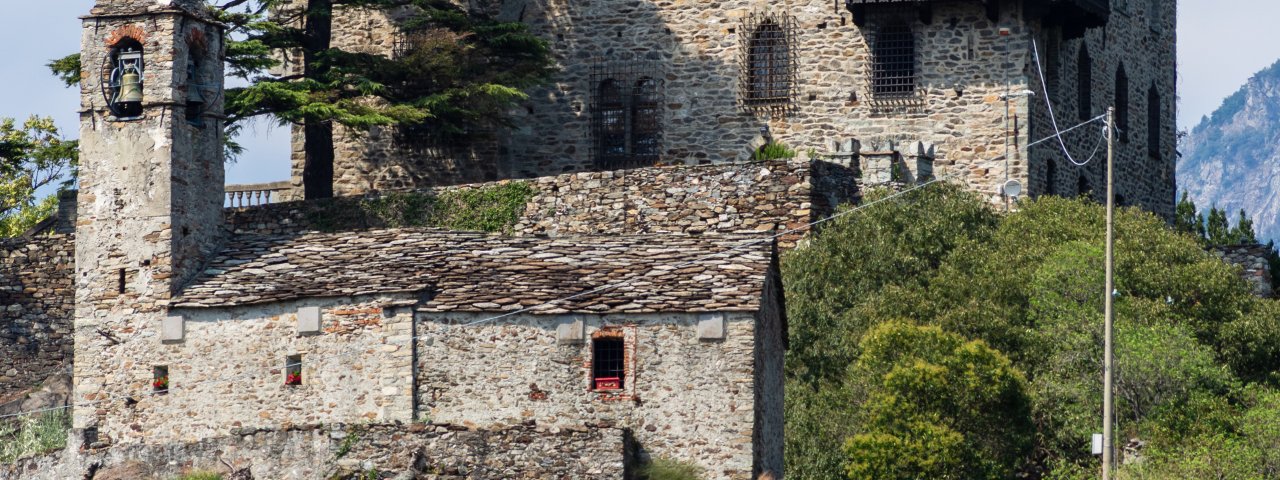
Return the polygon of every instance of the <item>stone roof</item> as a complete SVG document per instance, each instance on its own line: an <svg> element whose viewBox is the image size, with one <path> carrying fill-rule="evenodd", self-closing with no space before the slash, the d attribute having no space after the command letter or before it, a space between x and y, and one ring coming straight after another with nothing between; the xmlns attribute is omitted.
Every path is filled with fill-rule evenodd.
<svg viewBox="0 0 1280 480"><path fill-rule="evenodd" d="M423 229L384 229L334 233L311 232L294 235L236 235L204 272L174 300L173 306L189 308L230 307L310 298L424 292L434 295L417 307L423 311L500 312L517 310L628 280L628 285L537 308L536 313L546 314L570 312L611 313L739 311L758 311L773 247L766 240L730 251L761 236L728 236L622 235L602 237L513 237Z"/></svg>

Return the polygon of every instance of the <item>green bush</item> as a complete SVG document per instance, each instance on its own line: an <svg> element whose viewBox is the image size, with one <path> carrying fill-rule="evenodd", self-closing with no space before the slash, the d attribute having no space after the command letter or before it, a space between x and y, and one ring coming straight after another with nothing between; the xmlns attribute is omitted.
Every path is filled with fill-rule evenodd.
<svg viewBox="0 0 1280 480"><path fill-rule="evenodd" d="M752 160L764 160L787 159L796 158L797 152L784 144L769 142L753 152Z"/></svg>
<svg viewBox="0 0 1280 480"><path fill-rule="evenodd" d="M861 341L862 354L850 371L850 382L864 384L867 394L861 431L845 443L848 460L846 472L848 479L907 480L923 478L1003 479L1012 477L1026 460L1033 444L1033 430L1026 381L1006 357L978 341L969 341L935 327L924 327L893 321L876 326Z"/></svg>
<svg viewBox="0 0 1280 480"><path fill-rule="evenodd" d="M65 409L18 417L17 421L0 423L0 462L9 463L21 458L65 448L70 424L70 414Z"/></svg>
<svg viewBox="0 0 1280 480"><path fill-rule="evenodd" d="M1100 431L1102 352L1104 207L1090 201L1047 197L1021 202L1018 211L999 217L972 194L947 186L932 186L831 222L804 246L783 257L791 347L787 353L786 458L788 479L825 480L848 475L853 467L867 476L942 475L957 459L976 458L951 442L957 433L967 441L965 412L955 409L910 420L912 426L886 430L873 415L886 387L844 370L866 353L860 341L874 325L905 319L984 344L1010 361L1011 371L1025 376L1035 434L1022 476L1072 480L1096 474L1097 458L1088 454L1089 434ZM1246 411L1241 385L1269 393L1280 383L1280 302L1255 298L1235 269L1206 252L1198 238L1171 229L1163 219L1137 209L1120 209L1115 218L1115 360L1117 439L1141 438L1155 455L1204 457L1182 439L1201 438L1231 449L1248 437L1236 420ZM937 452L929 462L893 463L894 452ZM902 370L921 387L935 384L928 368ZM838 447L856 443L863 456L855 463ZM1160 474L1194 470L1158 470Z"/></svg>
<svg viewBox="0 0 1280 480"><path fill-rule="evenodd" d="M677 460L661 457L653 459L650 463L643 466L639 469L639 477L644 480L700 480L702 473L702 469L694 464Z"/></svg>

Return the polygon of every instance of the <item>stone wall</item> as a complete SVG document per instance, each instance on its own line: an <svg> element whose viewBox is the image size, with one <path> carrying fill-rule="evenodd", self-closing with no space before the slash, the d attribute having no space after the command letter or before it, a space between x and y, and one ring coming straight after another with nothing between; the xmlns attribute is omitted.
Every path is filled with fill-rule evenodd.
<svg viewBox="0 0 1280 480"><path fill-rule="evenodd" d="M704 466L707 479L746 479L762 468L781 470L781 444L780 440L781 394L779 349L756 353L758 342L766 346L780 338L780 332L760 331L760 324L773 325L751 313L723 314L728 333L723 340L699 339L699 314L576 315L572 317L518 315L463 328L455 326L488 318L482 314L420 314L419 366L421 411L434 421L492 429L527 422L553 427L610 426L632 431L640 460L664 456ZM628 351L622 391L596 392L591 385L592 339L597 335L621 335ZM580 341L558 341L558 328L584 328ZM772 390L766 404L756 404L760 388ZM756 445L756 434L776 435L775 441ZM769 381L771 385L756 385L757 379ZM757 426L756 418L769 419Z"/></svg>
<svg viewBox="0 0 1280 480"><path fill-rule="evenodd" d="M297 426L279 430L244 429L232 435L195 442L160 446L136 444L89 450L78 449L81 431L74 432L70 448L47 456L31 458L8 465L0 465L0 480L62 480L81 477L102 480L170 479L198 469L231 474L224 461L239 469L248 469L254 479L295 480L366 478L362 475L374 469L385 476L420 474L420 478L444 480L533 479L623 480L625 432L611 428L544 428L531 425L518 425L496 430L474 430L454 425L432 424L346 426L339 424Z"/></svg>
<svg viewBox="0 0 1280 480"><path fill-rule="evenodd" d="M1249 284L1256 295L1265 298L1271 298L1275 296L1273 277L1277 272L1272 272L1268 259L1272 253L1271 249L1264 245L1232 245L1230 246L1214 246L1209 250L1215 255L1227 263L1240 267L1242 276Z"/></svg>
<svg viewBox="0 0 1280 480"><path fill-rule="evenodd" d="M32 387L52 374L68 367L72 363L73 345L73 317L74 237L65 234L27 239L20 238L0 241L0 405L12 395Z"/></svg>
<svg viewBox="0 0 1280 480"><path fill-rule="evenodd" d="M159 339L169 300L185 280L204 270L204 263L222 242L224 163L222 152L221 80L223 65L222 27L193 12L205 12L202 2L194 0L112 2L99 0L93 12L103 15L83 17L81 53L85 65L107 65L121 38L136 40L143 50L143 93L138 112L114 111L103 96L103 77L86 74L81 85L80 169L76 229L74 403L94 402L98 408L74 408L73 424L78 428L98 426L108 438L143 438L153 429L134 408L143 403L177 406L182 396L150 397L151 365L172 364L180 377L184 368L205 368L197 364L180 364L173 347L162 345ZM201 93L208 101L198 114L187 115L190 88L202 88ZM166 410L167 420L184 417L181 409ZM164 431L176 436L191 434L167 425Z"/></svg>
<svg viewBox="0 0 1280 480"><path fill-rule="evenodd" d="M81 350L94 352L96 364L113 365L90 379L77 377L79 383L95 382L94 394L76 400L98 402L93 408L77 408L77 414L92 413L94 418L84 426L97 426L101 444L189 442L228 434L234 428L279 428L297 424L344 422L410 422L413 418L411 350L412 313L394 306L399 302L415 303L411 298L383 297L376 298L312 300L218 309L174 309L169 315L183 317L182 340L162 340L159 323L150 324L128 336L119 333L120 343L99 339L76 346ZM300 308L319 307L323 330L315 334L299 332ZM285 385L287 358L301 355L302 385ZM156 392L152 385L155 367L167 367L169 387L167 393Z"/></svg>
<svg viewBox="0 0 1280 480"><path fill-rule="evenodd" d="M690 167L665 167L559 175L528 180L537 191L513 229L513 234L554 236L621 233L703 233L762 232L795 228L833 213L838 204L857 202L860 194L853 169L822 161L791 160ZM342 208L361 199L348 197L321 202L297 202L228 210L227 220L234 232L285 233L315 228L310 220L322 209ZM435 188L427 192L476 188L487 184ZM801 236L804 231L783 239L788 246Z"/></svg>
<svg viewBox="0 0 1280 480"><path fill-rule="evenodd" d="M1104 114L1109 106L1117 106L1119 127L1115 143L1115 191L1117 202L1122 205L1138 205L1165 218L1172 218L1175 203L1176 119L1176 2L1172 0L1112 0L1113 11L1107 26L1087 30L1081 38L1064 40L1062 27L1037 26L1035 36L1049 89L1047 96L1036 77L1031 90L1035 92L1028 127L1032 140L1054 135L1054 130L1044 99L1051 99L1060 129L1070 128L1085 119ZM1106 191L1106 145L1101 133L1101 123L1064 135L1066 147L1077 162L1091 161L1084 167L1070 163L1055 140L1031 148L1031 179L1028 189L1032 195L1049 194L1072 196L1092 192L1091 197L1102 202ZM1127 78L1127 123L1118 103L1124 100L1124 94L1117 95L1117 79L1122 68ZM1088 51L1091 84L1080 86L1080 58L1084 50ZM1148 130L1158 128L1156 152L1148 152ZM1080 90L1090 91L1091 102L1087 112L1080 108ZM1159 111L1149 119L1149 94L1153 90ZM1029 74L1036 75L1035 63L1030 63Z"/></svg>

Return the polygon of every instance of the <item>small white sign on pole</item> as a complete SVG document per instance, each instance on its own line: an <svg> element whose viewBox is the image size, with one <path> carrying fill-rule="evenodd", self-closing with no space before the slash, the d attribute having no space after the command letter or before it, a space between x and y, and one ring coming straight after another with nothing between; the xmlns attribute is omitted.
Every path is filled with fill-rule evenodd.
<svg viewBox="0 0 1280 480"><path fill-rule="evenodd" d="M1091 451L1093 455L1101 455L1103 452L1103 435L1096 433L1092 435L1092 446Z"/></svg>

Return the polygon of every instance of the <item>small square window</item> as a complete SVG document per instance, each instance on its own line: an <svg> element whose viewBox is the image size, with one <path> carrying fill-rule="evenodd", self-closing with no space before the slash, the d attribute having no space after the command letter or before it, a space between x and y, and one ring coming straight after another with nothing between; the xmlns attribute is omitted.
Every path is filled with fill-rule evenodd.
<svg viewBox="0 0 1280 480"><path fill-rule="evenodd" d="M624 388L626 371L625 367L626 359L624 340L623 336L606 336L593 339L592 376L592 386L594 390L620 390Z"/></svg>
<svg viewBox="0 0 1280 480"><path fill-rule="evenodd" d="M153 380L152 385L154 394L161 395L168 393L170 387L169 370L167 366L155 366L153 369Z"/></svg>
<svg viewBox="0 0 1280 480"><path fill-rule="evenodd" d="M290 386L299 386L303 384L302 369L302 355L290 355L286 357L285 374L285 385Z"/></svg>

